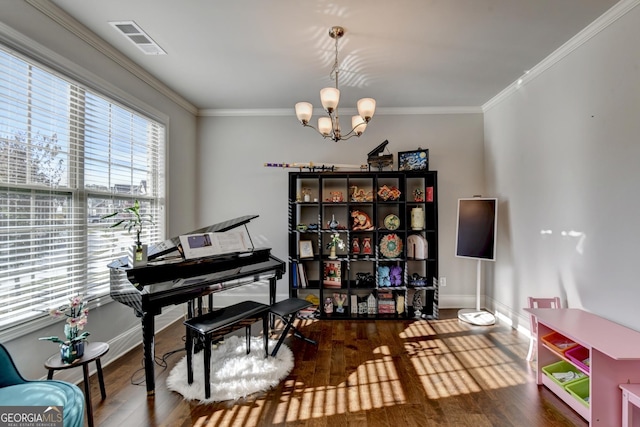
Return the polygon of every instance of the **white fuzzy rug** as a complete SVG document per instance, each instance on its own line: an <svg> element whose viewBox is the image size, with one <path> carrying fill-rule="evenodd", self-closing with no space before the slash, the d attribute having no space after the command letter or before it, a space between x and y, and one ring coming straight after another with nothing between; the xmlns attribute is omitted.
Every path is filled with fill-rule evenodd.
<svg viewBox="0 0 640 427"><path fill-rule="evenodd" d="M203 350L194 355L193 360L194 381L190 386L187 381L187 366L186 355L176 365L170 373L166 382L168 388L181 394L187 400L198 400L202 403L230 400L235 400L257 392L267 390L275 386L290 373L294 365L293 355L290 349L284 344L280 348L276 357L264 358L263 337L251 337L251 353L246 355L245 337L232 336L227 338L216 348L212 349L211 362L211 397L205 400L203 361ZM276 341L269 340L269 352L273 351Z"/></svg>

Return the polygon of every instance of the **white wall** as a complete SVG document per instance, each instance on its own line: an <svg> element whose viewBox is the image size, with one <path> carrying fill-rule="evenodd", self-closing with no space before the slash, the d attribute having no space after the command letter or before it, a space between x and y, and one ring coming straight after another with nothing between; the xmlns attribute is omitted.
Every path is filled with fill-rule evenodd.
<svg viewBox="0 0 640 427"><path fill-rule="evenodd" d="M640 56L637 48L640 44L640 7L636 7L555 64L485 111L485 155L488 185L491 193L500 199L498 258L487 293L497 310L508 313L517 321L527 322L520 308L526 306L526 296L561 296L565 306L582 308L640 331L640 318L636 312L640 294L639 278L640 240L640 199L636 195L640 181Z"/></svg>
<svg viewBox="0 0 640 427"><path fill-rule="evenodd" d="M290 116L260 117L201 117L199 121L200 149L198 158L200 162L198 181L202 185L199 195L198 223L202 226L238 216L250 214L261 215L249 224L252 237L258 237L273 248L272 253L283 260L287 261L288 169L263 167L265 162L280 163L309 162L320 163L366 164L368 152L385 140L389 141L387 148L397 161L397 152L413 150L419 147L430 149L430 170L438 170L439 236L440 274L447 277L448 286L440 291L440 307L473 307L475 303L475 262L454 258L455 221L458 198L482 193L484 188L482 114L376 115L362 137L340 142L325 140L314 131L298 124L292 107ZM278 285L279 298L289 294L286 280L281 280Z"/></svg>

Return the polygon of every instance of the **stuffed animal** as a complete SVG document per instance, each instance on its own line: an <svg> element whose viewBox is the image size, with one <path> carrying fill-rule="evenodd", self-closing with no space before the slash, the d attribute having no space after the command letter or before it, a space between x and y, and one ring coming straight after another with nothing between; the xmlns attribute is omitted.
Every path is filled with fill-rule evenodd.
<svg viewBox="0 0 640 427"><path fill-rule="evenodd" d="M399 266L392 266L390 269L390 285L393 286L400 286L402 283L402 268Z"/></svg>
<svg viewBox="0 0 640 427"><path fill-rule="evenodd" d="M390 268L387 266L379 266L378 269L378 286L383 287L389 287L391 283L390 280Z"/></svg>

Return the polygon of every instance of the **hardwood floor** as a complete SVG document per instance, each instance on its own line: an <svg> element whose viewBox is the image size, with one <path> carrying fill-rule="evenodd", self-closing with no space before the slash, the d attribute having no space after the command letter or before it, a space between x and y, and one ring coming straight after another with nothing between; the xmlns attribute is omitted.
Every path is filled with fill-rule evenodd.
<svg viewBox="0 0 640 427"><path fill-rule="evenodd" d="M455 310L441 310L441 321L299 321L298 328L320 344L316 347L291 337L285 341L295 354L295 367L288 377L272 390L254 395L240 401L201 405L183 400L181 395L166 389L165 381L171 369L184 355L183 344L184 328L180 320L156 335L156 356L164 358L165 368L156 365L156 394L147 398L145 384L133 385L143 380L141 346L103 368L108 398L101 401L96 377L91 379L95 426L103 427L146 426L357 426L361 427L436 426L464 427L507 426L521 427L538 426L588 426L586 422L544 387L535 385L534 371L525 359L529 341L509 327L499 324L489 327L474 326L458 321Z"/></svg>

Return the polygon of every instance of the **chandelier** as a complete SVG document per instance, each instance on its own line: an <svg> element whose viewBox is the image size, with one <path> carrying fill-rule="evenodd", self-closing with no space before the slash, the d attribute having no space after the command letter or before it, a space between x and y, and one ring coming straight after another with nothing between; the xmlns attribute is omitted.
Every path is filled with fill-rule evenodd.
<svg viewBox="0 0 640 427"><path fill-rule="evenodd" d="M335 60L330 73L330 78L335 81L335 87L328 87L321 89L320 96L322 105L329 117L319 117L317 128L309 124L313 111L313 105L308 102L299 102L295 104L296 116L303 126L312 128L319 132L324 138L329 138L335 141L346 140L354 136L361 136L375 112L376 101L372 98L362 98L357 103L358 115L352 116L351 125L351 130L343 136L338 115L338 105L340 97L340 91L338 88L339 65L338 60L338 41L343 36L345 31L343 27L335 26L329 30L329 36L335 40Z"/></svg>

